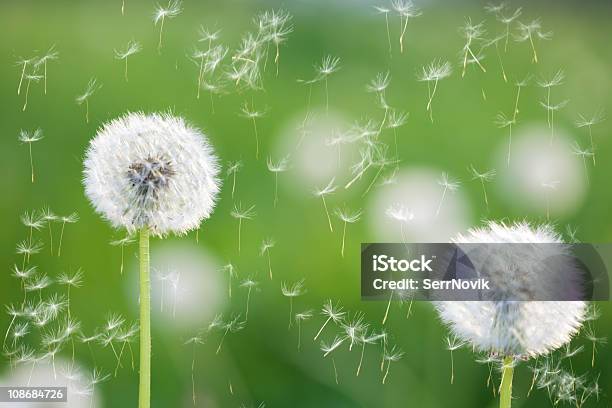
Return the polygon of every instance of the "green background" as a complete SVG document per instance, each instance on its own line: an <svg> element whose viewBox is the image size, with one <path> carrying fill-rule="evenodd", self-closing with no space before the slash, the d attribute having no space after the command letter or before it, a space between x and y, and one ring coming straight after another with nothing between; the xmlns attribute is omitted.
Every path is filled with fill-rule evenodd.
<svg viewBox="0 0 612 408"><path fill-rule="evenodd" d="M307 89L295 79L312 77L313 65L326 53L341 57L342 70L330 78L330 106L348 117L381 116L365 86L377 72L391 70L392 83L388 93L392 105L410 112L410 122L400 130L402 166L431 165L467 180L466 165L487 166L489 154L505 141L505 133L491 123L499 109L510 111L515 88L504 83L491 56L491 72L484 76L473 70L461 81L457 61L462 42L457 29L469 15L474 22L486 18L491 31L502 29L477 4L452 2L424 5L424 15L409 22L402 56L394 39L394 55L389 59L384 19L369 3L341 1L327 2L184 1L184 14L166 22L163 54L156 53L158 31L152 21L154 2L126 0L126 16L121 16L118 1L3 1L0 5L0 152L0 208L2 231L0 238L0 303L5 304L21 299L19 284L9 273L17 259L14 248L27 234L18 217L24 212L47 205L61 215L76 211L82 220L66 228L62 258L50 257L45 251L34 260L49 276L81 266L85 273L85 286L73 293L72 311L88 333L101 324L109 311L119 312L131 321L137 317L117 269L121 252L108 241L121 236L94 213L84 196L81 181L83 153L99 125L129 110L157 111L170 109L206 131L223 162L241 158L246 166L240 173L236 200L232 200L227 181L212 218L204 223L198 243L221 259L232 259L243 276L260 271L261 290L253 295L248 325L242 332L227 337L220 356L214 353L219 336L215 333L198 350L196 380L201 406L255 406L264 400L269 407L494 406L496 401L486 383L488 367L477 364L469 348L455 352L455 383L450 385L450 357L445 348L446 332L429 303L417 303L410 319L393 304L387 328L406 355L392 366L387 384L383 387L373 347L367 350L363 374L354 377L359 352L338 351L335 358L341 381L335 385L331 363L311 340L323 321L320 315L303 324L303 351L296 352L296 330L286 330L288 302L280 294L280 282L306 278L307 294L295 300L295 310L318 309L327 298L338 299L349 311L363 310L374 327L379 327L386 304L359 301L358 244L374 239L364 220L350 227L346 258L339 258L339 233L327 231L319 200L288 193L288 183L279 183L279 206L272 208L273 180L262 159L253 160L252 124L238 116L242 102L251 98L271 111L258 122L263 157L272 150L286 121L305 110ZM571 98L571 103L558 117L558 126L572 132L576 112L591 112L600 106L611 113L612 9L603 3L525 2L524 18L543 17L544 28L556 32L552 41L539 43L540 65L531 65L528 45L512 43L505 67L511 77L565 70L568 85L555 89L559 98ZM195 99L196 68L187 58L200 24L222 28L222 43L235 47L242 33L253 28L251 19L257 12L282 6L294 15L294 30L281 50L280 75L266 71L263 92L233 92L218 98L212 115L208 98ZM153 323L153 407L191 406L191 349L182 343L191 334ZM590 184L584 204L571 216L554 221L578 226L581 241L612 242L610 177L612 166L611 120L598 125L598 165L590 169ZM20 72L15 59L54 44L60 53L59 61L49 63L48 94L43 96L41 84L32 85L28 110L22 112L23 95L15 94ZM478 184L465 182L463 188L472 205L474 225L481 218L542 221L542 215L525 213L516 204L491 193L490 212L486 213ZM456 69L452 77L442 82L435 103L436 122L432 125L424 115L425 87L414 78L421 66L437 57L449 59ZM604 395L590 406L610 406L612 348L601 346L594 369L590 370L590 349L583 339L575 340L588 350L572 359L574 371L598 378ZM136 406L138 373L125 369L100 387L105 407ZM531 377L525 363L515 373L515 407L551 406L543 390L525 398ZM243 225L243 254L236 254L236 222L229 215L235 201L256 204L257 217ZM45 138L33 146L38 179L30 184L27 148L16 140L20 129L43 128ZM114 59L113 49L123 47L131 37L143 43L144 50L130 60L130 82L124 82L122 63ZM537 102L543 91L532 85L524 90L521 120L542 120L544 112ZM85 124L83 107L73 101L93 75L104 85L90 100L90 124ZM266 277L266 260L258 255L259 242L270 235L278 242L272 253L276 277L271 283ZM602 302L602 317L593 324L598 334L606 337L612 329L612 307ZM97 365L111 372L116 362L110 350L95 349ZM245 293L237 288L224 313L242 312ZM329 199L336 206L346 201L353 208L366 207L357 194ZM93 367L88 349L77 346L77 358L84 367ZM325 96L315 87L313 105L320 104ZM126 249L127 265L134 260L134 246ZM0 357L0 373L8 371L7 360ZM395 36L399 22L392 17L392 29ZM3 333L8 321L3 314L0 323ZM234 386L234 396L227 391L230 379ZM481 88L487 89L487 101L482 101ZM169 240L195 240L191 235ZM158 241L152 243L153 259Z"/></svg>

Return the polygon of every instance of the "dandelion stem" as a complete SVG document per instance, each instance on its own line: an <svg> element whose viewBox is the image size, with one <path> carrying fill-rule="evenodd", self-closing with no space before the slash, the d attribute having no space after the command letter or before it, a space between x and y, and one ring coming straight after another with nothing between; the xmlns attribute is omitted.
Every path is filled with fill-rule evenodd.
<svg viewBox="0 0 612 408"><path fill-rule="evenodd" d="M50 242L50 246L51 256L53 253L53 238L51 222L53 221L49 220L47 223L49 231Z"/></svg>
<svg viewBox="0 0 612 408"><path fill-rule="evenodd" d="M517 93L515 102L515 106L513 116L513 122L515 122L518 111L518 107L521 90L521 86L518 86L517 89Z"/></svg>
<svg viewBox="0 0 612 408"><path fill-rule="evenodd" d="M28 101L29 90L31 81L29 78L26 87L26 91L24 104L22 110L23 111L25 111L27 107Z"/></svg>
<svg viewBox="0 0 612 408"><path fill-rule="evenodd" d="M509 139L508 144L507 163L507 167L511 166L510 165L511 154L512 138L512 125L510 125L509 128Z"/></svg>
<svg viewBox="0 0 612 408"><path fill-rule="evenodd" d="M315 336L313 340L316 340L322 332L323 330L332 318L330 317L327 318L327 319L321 327L317 334Z"/></svg>
<svg viewBox="0 0 612 408"><path fill-rule="evenodd" d="M64 221L63 221L61 230L59 243L58 246L58 257L61 256L61 251L63 236L66 222Z"/></svg>
<svg viewBox="0 0 612 408"><path fill-rule="evenodd" d="M363 360L364 356L365 348L366 343L364 342L363 341L359 364L356 372L356 376L359 376L362 365Z"/></svg>
<svg viewBox="0 0 612 408"><path fill-rule="evenodd" d="M245 322L248 321L249 307L250 301L250 297L252 286L249 286L247 294L247 298L245 316Z"/></svg>
<svg viewBox="0 0 612 408"><path fill-rule="evenodd" d="M388 303L386 309L385 314L382 321L382 325L384 325L388 317L389 312L391 303L393 296L393 291L391 291L391 292Z"/></svg>
<svg viewBox="0 0 612 408"><path fill-rule="evenodd" d="M437 217L439 214L446 194L447 188L445 185L443 192L438 206L436 212L435 216Z"/></svg>
<svg viewBox="0 0 612 408"><path fill-rule="evenodd" d="M535 47L531 33L529 36L529 40L533 51L533 59L534 63L538 63L537 53Z"/></svg>
<svg viewBox="0 0 612 408"><path fill-rule="evenodd" d="M595 149L593 140L592 131L592 125L589 124L588 128L589 132L590 141L591 145L591 149L593 162L594 167L596 164L595 153Z"/></svg>
<svg viewBox="0 0 612 408"><path fill-rule="evenodd" d="M125 62L125 70L124 75L125 73L125 79L127 83L128 81L128 58L126 55Z"/></svg>
<svg viewBox="0 0 612 408"><path fill-rule="evenodd" d="M234 171L233 174L232 192L232 198L234 197L236 182L236 171Z"/></svg>
<svg viewBox="0 0 612 408"><path fill-rule="evenodd" d="M34 174L33 155L32 156L32 142L28 143L29 147L29 152L31 168L31 181L33 184L35 179Z"/></svg>
<svg viewBox="0 0 612 408"><path fill-rule="evenodd" d="M481 178L481 183L483 190L484 195L484 199L486 206L488 212L489 207L488 204L488 199L485 185L484 181L485 180Z"/></svg>
<svg viewBox="0 0 612 408"><path fill-rule="evenodd" d="M329 99L328 88L328 84L327 75L325 78L325 85L326 103L326 116L330 115L329 114Z"/></svg>
<svg viewBox="0 0 612 408"><path fill-rule="evenodd" d="M332 231L333 233L333 229L330 216L326 203L324 195L321 196L323 203L324 207L328 221L331 233Z"/></svg>
<svg viewBox="0 0 612 408"><path fill-rule="evenodd" d="M336 384L339 384L338 373L337 368L334 357L332 357L332 362L334 370L335 380Z"/></svg>
<svg viewBox="0 0 612 408"><path fill-rule="evenodd" d="M386 383L387 375L388 377L391 361L388 361L387 366L387 368L384 375L382 380L382 384L384 384Z"/></svg>
<svg viewBox="0 0 612 408"><path fill-rule="evenodd" d="M253 123L254 131L256 142L256 159L258 159L259 151L259 141L257 129L256 120L254 116L252 119Z"/></svg>
<svg viewBox="0 0 612 408"><path fill-rule="evenodd" d="M343 227L342 243L341 250L341 256L344 257L345 242L346 230L346 222L345 220Z"/></svg>
<svg viewBox="0 0 612 408"><path fill-rule="evenodd" d="M275 209L278 201L278 172L275 172L275 182L274 199L274 207Z"/></svg>
<svg viewBox="0 0 612 408"><path fill-rule="evenodd" d="M238 251L240 254L241 246L241 232L242 218L239 219L238 237Z"/></svg>
<svg viewBox="0 0 612 408"><path fill-rule="evenodd" d="M139 338L140 342L140 367L139 371L140 375L139 388L139 408L149 408L150 404L151 347L150 308L150 266L149 243L149 229L147 227L140 229L139 257L140 267L140 334Z"/></svg>
<svg viewBox="0 0 612 408"><path fill-rule="evenodd" d="M389 28L388 13L385 13L386 30L387 34L388 43L389 49L389 54L391 58L392 56L392 46L390 32Z"/></svg>
<svg viewBox="0 0 612 408"><path fill-rule="evenodd" d="M504 358L503 362L502 381L500 387L500 408L511 408L512 391L513 371L513 358L508 356Z"/></svg>
<svg viewBox="0 0 612 408"><path fill-rule="evenodd" d="M20 95L21 88L23 81L23 79L25 75L25 73L27 62L24 62L23 65L22 71L18 87L17 94L18 95Z"/></svg>
<svg viewBox="0 0 612 408"><path fill-rule="evenodd" d="M454 382L454 360L453 351L451 348L450 352L451 366L451 374L450 383L453 384Z"/></svg>
<svg viewBox="0 0 612 408"><path fill-rule="evenodd" d="M160 31L158 47L158 53L161 54L162 43L162 39L164 23L164 17L162 17L161 20Z"/></svg>
<svg viewBox="0 0 612 408"><path fill-rule="evenodd" d="M298 337L298 341L297 346L298 351L300 351L301 347L301 325L300 320L297 320Z"/></svg>

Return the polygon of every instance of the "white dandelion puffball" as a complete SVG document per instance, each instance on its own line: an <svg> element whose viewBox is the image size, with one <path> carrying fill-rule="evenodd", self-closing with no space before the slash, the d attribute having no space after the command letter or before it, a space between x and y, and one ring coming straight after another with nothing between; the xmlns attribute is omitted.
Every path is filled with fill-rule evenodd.
<svg viewBox="0 0 612 408"><path fill-rule="evenodd" d="M209 217L213 209L220 188L218 160L205 136L197 129L189 125L181 118L166 114L150 114L130 113L106 123L91 142L86 154L84 176L85 191L95 210L117 227L124 227L131 232L147 226L154 234L163 235L171 232L181 234L198 227L201 221Z"/></svg>
<svg viewBox="0 0 612 408"><path fill-rule="evenodd" d="M480 351L523 357L530 357L546 354L568 343L579 330L585 318L587 303L582 301L447 301L434 303L442 321L449 326L454 335L463 340L467 341ZM560 264L555 262L533 262L534 257L544 257L567 256L567 246L562 245L530 247L520 246L518 250L499 250L488 264L491 270L486 271L497 283L502 290L538 290L538 286L553 278ZM507 225L490 221L485 227L472 229L464 235L460 235L452 241L458 244L465 243L543 243L562 244L561 238L550 226L544 225L536 227L524 222ZM528 253L530 248L533 252L544 251L555 251L558 253ZM567 262L563 262L563 268L575 268ZM564 270L562 274L569 272ZM515 299L519 298L517 293Z"/></svg>

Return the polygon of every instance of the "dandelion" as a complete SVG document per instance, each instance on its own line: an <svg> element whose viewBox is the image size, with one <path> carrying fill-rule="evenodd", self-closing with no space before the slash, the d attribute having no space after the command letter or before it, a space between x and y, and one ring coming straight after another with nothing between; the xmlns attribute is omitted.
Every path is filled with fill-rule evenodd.
<svg viewBox="0 0 612 408"><path fill-rule="evenodd" d="M517 93L516 95L512 120L516 123L517 113L518 115L519 110L518 105L519 107L519 102L521 91L522 88L527 86L532 76L528 75L523 79L524 80L514 82L517 89Z"/></svg>
<svg viewBox="0 0 612 408"><path fill-rule="evenodd" d="M333 233L333 229L331 219L325 199L326 196L333 193L337 188L334 184L335 179L333 177L328 184L324 188L315 190L313 194L317 197L321 197L327 218L330 229Z"/></svg>
<svg viewBox="0 0 612 408"><path fill-rule="evenodd" d="M536 269L531 261L536 256L534 246L522 245L515 250L496 253L485 268L504 289L502 293L492 293L489 301L477 302L436 302L435 306L443 322L450 326L452 335L464 342L469 342L474 350L501 356L503 363L502 384L500 388L501 407L508 408L510 404L513 369L516 360L545 355L569 342L582 326L587 309L584 301L565 301L557 302L543 301L515 302L507 300L525 299L519 293L522 287L540 288L535 283L559 274L558 268L548 263L538 263ZM548 257L567 256L560 236L548 225L533 226L525 222L508 225L490 221L485 227L472 229L465 234L461 234L451 241L459 244L480 243L547 243L552 244ZM572 263L568 262L569 273L580 274ZM516 271L523 271L518 276Z"/></svg>
<svg viewBox="0 0 612 408"><path fill-rule="evenodd" d="M432 102L436 92L439 79L440 80L449 77L452 72L452 67L448 61L442 62L439 60L434 60L428 65L423 67L421 73L418 77L419 81L427 82L428 88L428 100L426 108L427 112L429 112L431 120L433 124L433 117ZM434 82L433 91L431 89L430 82Z"/></svg>
<svg viewBox="0 0 612 408"><path fill-rule="evenodd" d="M249 321L248 320L248 318L250 299L251 291L258 286L259 283L251 278L247 278L241 282L240 287L248 289L247 290L247 299L246 303L245 322Z"/></svg>
<svg viewBox="0 0 612 408"><path fill-rule="evenodd" d="M50 244L50 249L52 255L53 253L53 243L52 222L53 222L57 221L59 217L55 214L52 211L48 206L41 211L41 219L47 224L49 232Z"/></svg>
<svg viewBox="0 0 612 408"><path fill-rule="evenodd" d="M76 223L79 219L78 214L75 212L67 216L59 216L58 221L62 223L60 238L58 246L58 257L61 256L61 251L64 232L65 226L68 222L68 224Z"/></svg>
<svg viewBox="0 0 612 408"><path fill-rule="evenodd" d="M362 210L357 210L353 212L346 208L342 209L337 207L334 211L334 213L343 223L343 229L341 251L341 256L344 257L346 230L347 223L356 223L360 218L362 214Z"/></svg>
<svg viewBox="0 0 612 408"><path fill-rule="evenodd" d="M140 43L134 40L130 40L127 44L124 49L119 50L115 50L115 58L119 60L125 60L125 65L124 76L127 83L128 81L128 58L133 55L141 51L142 47Z"/></svg>
<svg viewBox="0 0 612 408"><path fill-rule="evenodd" d="M20 130L18 140L22 143L27 143L30 154L30 167L32 171L32 183L34 183L34 161L32 155L32 143L37 142L43 138L42 130L40 128L30 132L26 130ZM32 235L30 230L30 237Z"/></svg>
<svg viewBox="0 0 612 408"><path fill-rule="evenodd" d="M439 214L442 206L447 192L453 192L457 190L460 186L460 182L450 179L447 173L442 173L441 177L438 181L438 183L443 189L442 195L438 206L436 212L436 218Z"/></svg>
<svg viewBox="0 0 612 408"><path fill-rule="evenodd" d="M153 18L154 24L156 25L160 22L160 29L158 47L158 53L162 54L161 53L162 44L162 40L164 25L165 20L173 18L179 15L182 11L182 5L180 0L169 0L166 7L160 6L162 5L157 5Z"/></svg>
<svg viewBox="0 0 612 408"><path fill-rule="evenodd" d="M450 353L451 363L451 374L450 383L453 384L454 382L454 364L453 351L454 351L463 347L466 343L460 340L455 336L447 336L446 340L447 344L447 349L448 349Z"/></svg>
<svg viewBox="0 0 612 408"><path fill-rule="evenodd" d="M322 341L320 346L321 350L325 355L322 357L326 357L340 346L347 339L344 337L340 337L336 336L332 342L328 344L328 343ZM332 364L334 369L334 373L336 384L340 383L339 382L338 373L337 368L334 357L332 355Z"/></svg>
<svg viewBox="0 0 612 408"><path fill-rule="evenodd" d="M585 338L592 343L592 367L594 367L595 358L596 350L596 345L599 344L605 344L608 340L604 337L597 337L594 331L591 327L587 327L584 334Z"/></svg>
<svg viewBox="0 0 612 408"><path fill-rule="evenodd" d="M493 169L483 172L482 173L477 170L470 164L469 170L473 176L471 180L479 180L481 184L483 191L485 204L488 212L489 206L488 199L486 190L485 183L490 182L494 179L496 175L496 171Z"/></svg>
<svg viewBox="0 0 612 408"><path fill-rule="evenodd" d="M464 53L463 64L462 79L465 75L468 61L468 54L484 73L486 73L486 69L481 64L478 57L474 54L471 47L473 42L476 41L482 40L486 33L484 29L484 25L482 22L478 24L473 24L469 18L464 25L460 30L465 40L465 43L463 47Z"/></svg>
<svg viewBox="0 0 612 408"><path fill-rule="evenodd" d="M362 312L358 312L351 318L347 318L346 321L341 323L341 327L344 331L348 340L350 338L349 351L352 351L353 346L359 341L360 335L364 333L367 329L368 325L364 321L365 316Z"/></svg>
<svg viewBox="0 0 612 408"><path fill-rule="evenodd" d="M387 367L384 375L382 380L382 384L385 384L389 373L391 363L399 361L403 356L404 352L394 346L390 349L385 351L383 355L384 360L387 362Z"/></svg>
<svg viewBox="0 0 612 408"><path fill-rule="evenodd" d="M346 313L343 309L338 302L335 306L332 301L328 300L323 306L321 310L321 314L327 318L315 336L313 340L317 340L317 339L329 322L332 321L335 323L339 323L343 320Z"/></svg>
<svg viewBox="0 0 612 408"><path fill-rule="evenodd" d="M29 242L32 242L33 230L40 230L44 225L43 221L34 211L30 212L30 213L26 212L22 215L20 219L22 223L25 227L29 229Z"/></svg>
<svg viewBox="0 0 612 408"><path fill-rule="evenodd" d="M420 16L422 13L414 4L411 0L392 0L392 6L395 11L400 17L400 34L399 39L400 49L400 53L403 53L403 41L409 19Z"/></svg>
<svg viewBox="0 0 612 408"><path fill-rule="evenodd" d="M524 42L528 40L532 49L533 57L533 62L538 64L538 58L534 42L534 38L537 38L541 40L551 40L553 33L551 32L542 32L541 22L538 18L527 23L518 22L518 32L515 36L515 41L520 42Z"/></svg>
<svg viewBox="0 0 612 408"><path fill-rule="evenodd" d="M259 111L255 110L253 106L250 109L247 102L245 101L242 106L241 111L243 117L252 120L256 144L256 152L255 156L257 160L259 156L259 140L257 128L257 119L263 117L267 113L266 109Z"/></svg>
<svg viewBox="0 0 612 408"><path fill-rule="evenodd" d="M28 66L29 65L34 63L37 61L37 57L27 58L21 58L21 57L17 60L16 64L17 66L21 66L21 72L20 79L18 84L17 95L20 95L21 89L23 82L23 81L26 76L26 70Z"/></svg>
<svg viewBox="0 0 612 408"><path fill-rule="evenodd" d="M379 14L384 14L385 18L386 30L388 43L389 53L390 57L392 57L392 49L390 32L389 27L389 21L388 16L391 10L389 8L378 6L374 6L374 8L377 12Z"/></svg>
<svg viewBox="0 0 612 408"><path fill-rule="evenodd" d="M53 282L46 274L42 273L37 276L33 277L30 281L26 282L23 289L27 292L31 292L38 291L39 293L39 300L42 301L42 290L50 286Z"/></svg>
<svg viewBox="0 0 612 408"><path fill-rule="evenodd" d="M508 146L507 161L507 166L510 166L511 153L512 145L512 128L516 123L515 118L510 118L503 113L504 112L499 112L496 117L494 122L498 128L509 128Z"/></svg>
<svg viewBox="0 0 612 408"><path fill-rule="evenodd" d="M219 354L223 344L224 340L228 333L233 333L237 332L241 330L245 327L245 321L240 321L240 314L233 316L227 323L221 320L220 324L219 329L223 331L223 334L215 354Z"/></svg>
<svg viewBox="0 0 612 408"><path fill-rule="evenodd" d="M27 107L28 103L28 98L29 94L30 86L32 82L36 83L44 78L43 76L38 74L35 70L34 72L30 74L26 74L25 77L27 81L25 97L24 104L21 111L25 111Z"/></svg>
<svg viewBox="0 0 612 408"><path fill-rule="evenodd" d="M13 346L30 332L29 324L26 322L22 322L24 323L19 323L15 324L12 335L13 339Z"/></svg>
<svg viewBox="0 0 612 408"><path fill-rule="evenodd" d="M267 167L270 172L274 173L275 180L274 197L274 207L276 207L278 200L278 175L279 173L287 171L289 167L288 162L288 157L283 158L276 163L273 162L270 156L267 161Z"/></svg>
<svg viewBox="0 0 612 408"><path fill-rule="evenodd" d="M110 244L112 246L119 246L121 249L121 258L120 275L124 274L123 273L124 267L124 257L125 247L135 242L134 238L130 235L126 235L125 237L120 239L111 241Z"/></svg>
<svg viewBox="0 0 612 408"><path fill-rule="evenodd" d="M24 269L27 261L29 262L30 257L35 254L37 254L42 250L43 246L41 242L37 242L21 241L17 246L16 254L23 255L22 269Z"/></svg>
<svg viewBox="0 0 612 408"><path fill-rule="evenodd" d="M89 98L97 91L103 86L97 83L96 78L91 78L88 83L84 93L76 97L76 102L79 106L85 103L86 109L86 123L89 123Z"/></svg>
<svg viewBox="0 0 612 408"><path fill-rule="evenodd" d="M255 215L254 209L256 205L253 205L247 208L243 208L240 202L237 206L236 204L230 214L233 218L237 219L239 224L238 227L238 251L240 254L241 244L241 232L242 224L243 220L251 220Z"/></svg>
<svg viewBox="0 0 612 408"><path fill-rule="evenodd" d="M269 274L271 281L272 279L272 272L271 261L270 250L275 246L275 242L273 239L269 238L263 241L260 248L260 255L262 256L267 255Z"/></svg>
<svg viewBox="0 0 612 408"><path fill-rule="evenodd" d="M554 120L555 112L563 108L567 105L568 101L569 100L565 100L557 104L551 105L547 104L546 102L540 101L541 106L545 108L550 119L551 137L550 142L552 145L552 143L554 139L554 131L555 129L554 124Z"/></svg>
<svg viewBox="0 0 612 408"><path fill-rule="evenodd" d="M286 284L285 282L281 283L281 291L282 295L288 298L290 303L289 316L289 324L288 328L290 329L292 325L293 311L293 298L300 296L306 293L304 286L304 279L298 281L291 285Z"/></svg>
<svg viewBox="0 0 612 408"><path fill-rule="evenodd" d="M265 35L265 40L274 44L276 51L274 60L276 67L276 76L278 76L280 53L280 45L286 41L289 34L293 31L293 27L291 24L292 16L284 10L273 10L267 13L267 18L263 18L265 21L264 29Z"/></svg>
<svg viewBox="0 0 612 408"><path fill-rule="evenodd" d="M301 323L313 317L313 311L309 309L303 312L297 313L295 315L295 320L298 331L298 339L297 348L299 352L301 348Z"/></svg>
<svg viewBox="0 0 612 408"><path fill-rule="evenodd" d="M587 159L591 158L594 154L590 149L586 148L585 149L581 148L578 142L574 142L572 146L572 150L575 155L581 158L583 163L585 175L587 183L589 182L588 170L587 165Z"/></svg>
<svg viewBox="0 0 612 408"><path fill-rule="evenodd" d="M195 373L196 353L196 349L197 345L204 344L204 339L199 335L194 336L187 340L184 344L187 345L189 344L193 345L192 358L191 371L192 393L192 399L195 408L196 404L195 379Z"/></svg>
<svg viewBox="0 0 612 408"><path fill-rule="evenodd" d="M236 178L237 172L241 169L243 165L241 161L235 161L233 162L229 162L228 165L226 172L227 177L232 177L232 193L231 195L233 199L234 195L236 184Z"/></svg>
<svg viewBox="0 0 612 408"><path fill-rule="evenodd" d="M202 220L210 216L220 188L217 177L219 170L218 161L208 141L200 131L185 123L184 119L165 114L130 113L103 125L89 146L84 163L84 181L86 194L96 211L117 228L126 228L129 234L140 231L140 255L140 386L139 399L141 407L148 407L150 399L150 362L151 346L150 323L150 275L149 240L150 234L161 236L171 233L182 234L198 227Z"/></svg>
<svg viewBox="0 0 612 408"><path fill-rule="evenodd" d="M596 112L592 116L588 118L579 113L578 118L575 122L575 127L580 128L587 127L591 144L590 149L593 153L593 161L594 167L596 163L595 158L595 146L593 140L592 130L592 126L600 123L605 120L605 116L603 110L600 109Z"/></svg>
<svg viewBox="0 0 612 408"><path fill-rule="evenodd" d="M504 24L506 28L504 38L505 36L504 52L507 52L507 49L510 36L510 27L513 22L518 19L522 13L522 8L518 7L513 13L509 15L505 15L500 12L497 16L497 20L503 24Z"/></svg>
<svg viewBox="0 0 612 408"><path fill-rule="evenodd" d="M41 57L35 61L35 66L43 65L44 92L45 96L47 93L47 62L58 59L59 55L59 52L55 50L55 45L52 45L46 53Z"/></svg>
<svg viewBox="0 0 612 408"><path fill-rule="evenodd" d="M546 102L541 104L545 107L551 105L551 89L562 84L565 78L564 72L562 70L558 70L549 80L543 79L537 81L538 86L546 90ZM547 109L547 122L549 127L551 127L550 109Z"/></svg>
<svg viewBox="0 0 612 408"><path fill-rule="evenodd" d="M60 274L57 278L57 282L58 284L66 287L67 293L67 300L66 307L67 305L68 316L70 316L70 294L71 288L78 288L82 286L83 280L83 273L80 267L77 271L72 274L69 274L64 272Z"/></svg>

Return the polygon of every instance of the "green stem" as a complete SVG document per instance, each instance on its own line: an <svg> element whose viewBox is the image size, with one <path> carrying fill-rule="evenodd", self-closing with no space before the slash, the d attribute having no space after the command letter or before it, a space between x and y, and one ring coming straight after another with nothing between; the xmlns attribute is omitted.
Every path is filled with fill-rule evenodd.
<svg viewBox="0 0 612 408"><path fill-rule="evenodd" d="M508 356L504 358L503 362L502 381L500 387L500 408L511 408L512 391L513 371L513 358Z"/></svg>
<svg viewBox="0 0 612 408"><path fill-rule="evenodd" d="M145 227L140 230L139 256L140 268L140 371L139 394L139 408L150 408L150 387L151 357L151 339L150 316L150 266L149 243L149 229Z"/></svg>

